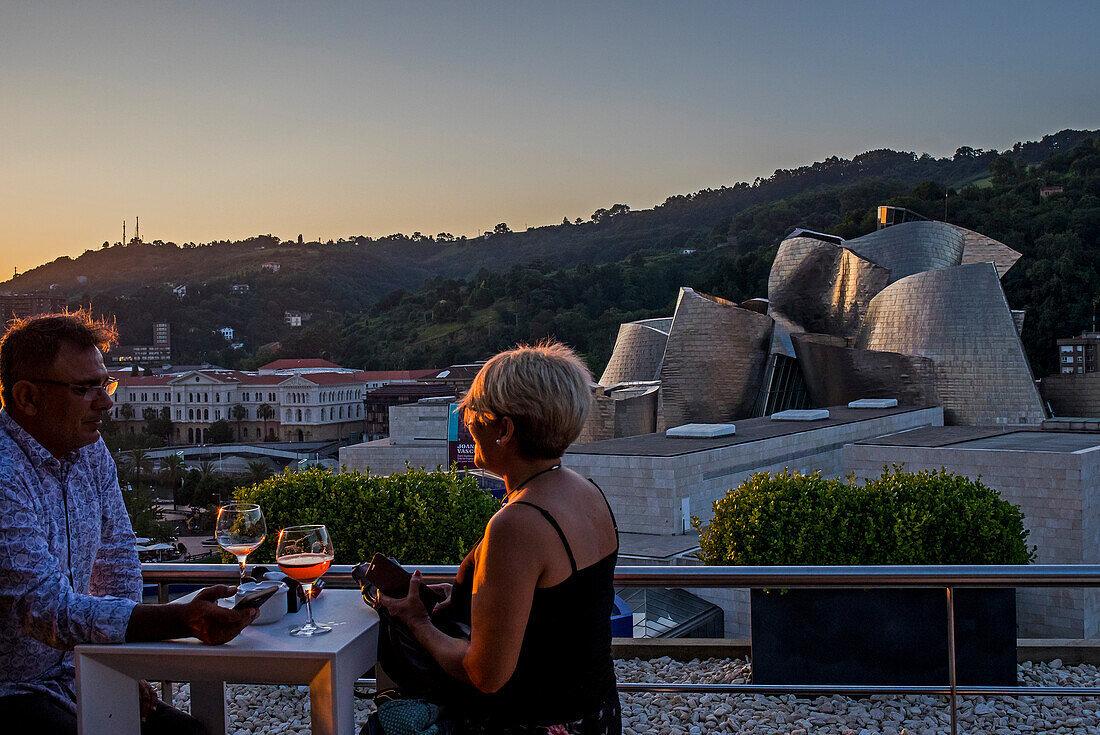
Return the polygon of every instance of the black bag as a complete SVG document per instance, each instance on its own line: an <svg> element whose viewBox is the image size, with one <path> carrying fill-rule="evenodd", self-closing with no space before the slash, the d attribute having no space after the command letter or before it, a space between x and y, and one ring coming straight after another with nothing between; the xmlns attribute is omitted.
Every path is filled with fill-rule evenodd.
<svg viewBox="0 0 1100 735"><path fill-rule="evenodd" d="M421 698L435 703L461 708L463 703L468 704L480 694L476 689L457 680L446 672L442 668L402 622L391 616L378 602L378 589L364 576L365 563L354 568L352 577L360 584L365 602L379 614L379 639L378 662L400 691L404 698ZM437 613L428 613L432 624L450 637L470 640L470 627L454 618L449 608Z"/></svg>

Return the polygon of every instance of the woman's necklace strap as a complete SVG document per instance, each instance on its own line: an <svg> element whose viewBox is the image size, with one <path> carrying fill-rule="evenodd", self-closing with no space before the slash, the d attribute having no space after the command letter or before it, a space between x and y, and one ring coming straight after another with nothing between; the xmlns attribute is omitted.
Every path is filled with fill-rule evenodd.
<svg viewBox="0 0 1100 735"><path fill-rule="evenodd" d="M536 472L528 477L520 483L511 491L506 493L502 500L501 507L507 505L511 496L523 489L526 485L536 478L542 475L561 468L561 464L560 463Z"/></svg>

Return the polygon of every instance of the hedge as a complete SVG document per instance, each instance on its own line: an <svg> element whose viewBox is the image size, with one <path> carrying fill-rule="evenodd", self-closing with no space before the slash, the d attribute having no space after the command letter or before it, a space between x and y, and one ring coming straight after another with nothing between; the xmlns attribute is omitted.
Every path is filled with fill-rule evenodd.
<svg viewBox="0 0 1100 735"><path fill-rule="evenodd" d="M335 473L317 467L298 472L286 472L235 492L237 501L258 503L264 511L268 533L263 545L248 558L252 562L273 562L277 535L280 528L296 525L322 523L326 525L334 543L336 564L353 564L369 558L377 551L409 564L457 564L476 542L499 503L470 477L451 471L426 471L415 469L388 476L375 476L358 472Z"/></svg>
<svg viewBox="0 0 1100 735"><path fill-rule="evenodd" d="M946 564L1027 564L1035 559L1035 547L1028 547L1023 512L980 481L941 470L910 473L897 466L859 484L852 475L845 479L826 479L818 473L810 475L786 472L754 474L714 504L714 518L704 530L698 517L691 520L700 531L700 559L710 565L923 565Z"/></svg>

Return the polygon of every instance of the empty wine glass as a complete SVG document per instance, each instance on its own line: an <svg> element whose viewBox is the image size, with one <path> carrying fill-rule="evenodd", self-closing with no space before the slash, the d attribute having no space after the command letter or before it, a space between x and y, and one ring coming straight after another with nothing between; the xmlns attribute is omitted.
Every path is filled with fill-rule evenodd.
<svg viewBox="0 0 1100 735"><path fill-rule="evenodd" d="M315 622L311 608L312 590L313 584L329 569L334 557L334 549L326 527L322 525L302 525L283 529L279 534L276 553L276 562L282 572L302 585L306 600L308 620L304 625L294 628L290 632L291 636L305 637L323 634L331 631L331 627L320 625Z"/></svg>
<svg viewBox="0 0 1100 735"><path fill-rule="evenodd" d="M223 549L237 558L240 570L240 585L245 582L246 559L249 554L261 545L266 535L266 523L260 506L252 503L230 503L219 509L216 526L216 540Z"/></svg>

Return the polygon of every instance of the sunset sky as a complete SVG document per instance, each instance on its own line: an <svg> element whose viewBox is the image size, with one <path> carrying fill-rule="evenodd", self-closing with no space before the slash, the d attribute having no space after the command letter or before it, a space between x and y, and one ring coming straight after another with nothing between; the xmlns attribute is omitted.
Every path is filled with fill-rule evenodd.
<svg viewBox="0 0 1100 735"><path fill-rule="evenodd" d="M121 221L140 216L143 239L202 242L267 233L290 239L439 231L471 235L505 221L515 230L583 216L616 202L647 209L671 195L734 183L825 158L883 147L950 156L959 145L1002 148L1066 128L1100 128L1100 3L1092 2L494 2L45 2L0 4L0 268L21 270L121 238Z"/></svg>

